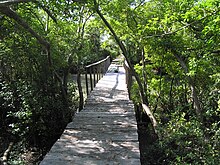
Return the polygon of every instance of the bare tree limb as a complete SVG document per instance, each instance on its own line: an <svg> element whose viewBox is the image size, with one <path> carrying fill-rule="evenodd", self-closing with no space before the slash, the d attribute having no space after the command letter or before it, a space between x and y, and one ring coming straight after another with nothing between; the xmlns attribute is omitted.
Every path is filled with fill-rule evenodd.
<svg viewBox="0 0 220 165"><path fill-rule="evenodd" d="M117 35L112 27L109 23L105 18L99 9L99 5L96 0L94 0L94 5L96 13L97 13L104 23L108 29L109 29L113 36L116 42L120 48L125 58L132 75L134 75L135 78L137 82L139 89L140 94L142 101L142 107L143 107L145 112L149 118L156 134L157 134L156 128L157 124L156 120L153 115L153 114L150 109L148 105L149 104L145 96L145 94L143 86L141 82L141 80L137 73L135 71L134 67L133 67L129 58L129 54L125 46Z"/></svg>
<svg viewBox="0 0 220 165"><path fill-rule="evenodd" d="M146 0L142 0L137 6L135 6L134 10L133 8L134 11L141 6L143 6L147 1Z"/></svg>
<svg viewBox="0 0 220 165"><path fill-rule="evenodd" d="M113 36L116 42L120 48L127 62L129 67L130 67L131 71L135 78L138 84L141 97L143 103L147 104L148 106L148 103L146 99L142 83L141 84L141 80L135 71L128 57L129 55L129 54L125 46L117 35L112 27L109 23L105 18L99 9L99 5L96 0L94 0L94 5L96 12L102 20L108 29L109 29Z"/></svg>

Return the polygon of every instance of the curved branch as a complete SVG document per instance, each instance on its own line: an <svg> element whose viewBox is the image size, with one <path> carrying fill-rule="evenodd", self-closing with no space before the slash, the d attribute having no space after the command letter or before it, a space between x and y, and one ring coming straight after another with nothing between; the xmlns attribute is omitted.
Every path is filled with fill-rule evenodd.
<svg viewBox="0 0 220 165"><path fill-rule="evenodd" d="M94 0L94 4L95 10L96 12L105 24L112 34L116 42L120 48L126 60L129 67L130 67L131 71L135 78L138 84L141 97L143 103L147 104L148 106L148 101L146 99L142 83L141 84L141 79L139 78L132 65L128 57L129 55L129 54L125 46L117 35L114 30L109 23L105 18L99 9L99 5L96 0Z"/></svg>
<svg viewBox="0 0 220 165"><path fill-rule="evenodd" d="M34 0L3 0L5 1L0 1L0 7L5 7L11 5L21 3L23 3L26 2L24 3L36 1Z"/></svg>
<svg viewBox="0 0 220 165"><path fill-rule="evenodd" d="M35 3L41 7L52 19L55 23L57 23L57 19L55 17L47 7L43 5L40 1L36 0L3 0L5 1L0 1L0 7L7 7L14 4L22 3L26 3L31 2Z"/></svg>
<svg viewBox="0 0 220 165"><path fill-rule="evenodd" d="M18 14L8 7L0 7L0 12L4 14L10 18L14 19L16 22L24 28L36 38L40 44L44 46L44 47L48 49L49 46L50 48L50 44L42 37L33 30L25 21L21 18L20 17Z"/></svg>
<svg viewBox="0 0 220 165"><path fill-rule="evenodd" d="M33 2L34 2L40 6L49 16L55 23L57 23L57 19L56 18L51 12L48 8L38 1L34 0Z"/></svg>
<svg viewBox="0 0 220 165"><path fill-rule="evenodd" d="M10 18L13 19L20 25L25 29L33 36L34 36L41 45L46 49L48 58L48 63L50 67L52 64L51 58L50 55L50 46L49 42L48 42L30 27L18 14L8 7L0 7L0 12L4 14Z"/></svg>

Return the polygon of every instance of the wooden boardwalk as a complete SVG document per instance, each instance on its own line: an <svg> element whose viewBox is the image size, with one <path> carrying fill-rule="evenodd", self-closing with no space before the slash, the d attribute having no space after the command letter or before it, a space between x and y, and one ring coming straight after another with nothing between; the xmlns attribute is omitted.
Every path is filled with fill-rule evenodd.
<svg viewBox="0 0 220 165"><path fill-rule="evenodd" d="M40 165L140 165L140 156L138 139L136 121L132 103L128 98L128 93L126 87L124 69L119 66L119 73L107 73L98 83L86 101L85 108L74 117L73 122L69 123L61 136L53 146Z"/></svg>

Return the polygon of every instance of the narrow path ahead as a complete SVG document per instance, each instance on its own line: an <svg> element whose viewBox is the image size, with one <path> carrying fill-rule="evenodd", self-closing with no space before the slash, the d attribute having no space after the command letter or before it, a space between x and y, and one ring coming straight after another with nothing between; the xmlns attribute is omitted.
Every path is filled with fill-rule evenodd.
<svg viewBox="0 0 220 165"><path fill-rule="evenodd" d="M119 66L119 73L107 73L98 83L95 89L91 93L86 102L85 108L74 117L73 122L69 123L61 137L54 145L41 163L40 165L113 165L140 165L140 158L138 138L135 116L132 103L128 98L128 93L126 87L124 69Z"/></svg>

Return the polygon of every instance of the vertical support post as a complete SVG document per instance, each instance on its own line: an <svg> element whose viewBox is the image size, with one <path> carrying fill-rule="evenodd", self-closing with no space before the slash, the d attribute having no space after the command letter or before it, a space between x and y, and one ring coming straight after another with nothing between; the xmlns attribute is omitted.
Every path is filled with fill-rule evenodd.
<svg viewBox="0 0 220 165"><path fill-rule="evenodd" d="M98 66L100 65L97 65L96 68L96 75L97 79L96 83L98 83L99 79L99 75L98 70L99 72Z"/></svg>
<svg viewBox="0 0 220 165"><path fill-rule="evenodd" d="M104 64L103 62L101 65L101 77L103 77L104 73L104 68L103 70L104 66L103 68Z"/></svg>
<svg viewBox="0 0 220 165"><path fill-rule="evenodd" d="M109 56L104 59L95 63L91 64L87 66L86 67L86 73L85 77L86 81L86 91L88 96L89 94L89 82L87 81L90 81L91 92L93 90L96 85L96 84L104 75L107 71L110 64L110 58ZM89 79L91 80L88 80L88 73L89 75Z"/></svg>
<svg viewBox="0 0 220 165"><path fill-rule="evenodd" d="M105 72L107 72L108 68L108 59L105 64Z"/></svg>
<svg viewBox="0 0 220 165"><path fill-rule="evenodd" d="M102 77L101 76L101 68L102 64L103 63L99 64L99 81Z"/></svg>
<svg viewBox="0 0 220 165"><path fill-rule="evenodd" d="M92 67L89 68L90 74L90 82L91 92L93 90L93 86L92 73Z"/></svg>
<svg viewBox="0 0 220 165"><path fill-rule="evenodd" d="M88 77L87 72L88 74L88 69L86 67L85 71L85 75L86 85L86 89L87 97L89 95L88 82Z"/></svg>
<svg viewBox="0 0 220 165"><path fill-rule="evenodd" d="M95 67L91 67L93 68L93 76L94 80L93 87L97 86L96 85L96 78L95 71Z"/></svg>

